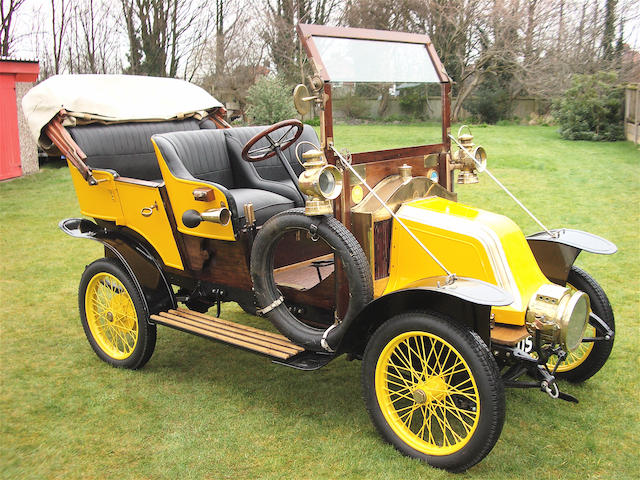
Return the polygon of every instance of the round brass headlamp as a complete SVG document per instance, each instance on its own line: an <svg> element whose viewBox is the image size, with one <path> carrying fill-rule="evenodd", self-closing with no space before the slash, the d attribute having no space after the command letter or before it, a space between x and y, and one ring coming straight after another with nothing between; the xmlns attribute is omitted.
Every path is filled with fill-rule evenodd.
<svg viewBox="0 0 640 480"><path fill-rule="evenodd" d="M564 350L569 351L575 350L581 343L589 317L590 307L589 297L583 292L577 291L572 294L568 288L553 284L545 284L533 295L529 303L525 319L526 328L531 335L539 335L540 341L544 344L559 344Z"/></svg>
<svg viewBox="0 0 640 480"><path fill-rule="evenodd" d="M298 180L301 191L309 197L306 203L305 212L308 215L332 214L332 206L331 201L339 196L342 190L343 180L342 172L337 167L327 164L326 160L320 151L314 149L305 152L302 156L305 161L303 165L305 169L300 175Z"/></svg>

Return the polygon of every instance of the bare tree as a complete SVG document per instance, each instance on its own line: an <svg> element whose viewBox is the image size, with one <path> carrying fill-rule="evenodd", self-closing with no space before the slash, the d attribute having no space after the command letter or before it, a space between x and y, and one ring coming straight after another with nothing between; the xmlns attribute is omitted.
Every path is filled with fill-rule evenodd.
<svg viewBox="0 0 640 480"><path fill-rule="evenodd" d="M53 72L57 74L61 73L63 50L63 42L68 24L71 4L69 1L61 0L51 0L51 25L53 63Z"/></svg>
<svg viewBox="0 0 640 480"><path fill-rule="evenodd" d="M335 17L341 3L339 0L264 0L264 9L260 12L265 18L263 29L263 40L266 44L271 59L276 68L277 72L290 82L304 81L305 73L305 58L299 46L295 29L296 23L306 23L325 24Z"/></svg>
<svg viewBox="0 0 640 480"><path fill-rule="evenodd" d="M72 38L67 43L67 62L69 71L75 73L114 73L122 70L122 65L118 43L119 35L115 27L117 22L113 15L114 11L112 3L108 0L77 0L73 5L68 33Z"/></svg>
<svg viewBox="0 0 640 480"><path fill-rule="evenodd" d="M257 77L269 71L264 66L266 46L258 30L252 17L251 0L224 0L216 4L216 36L207 42L200 65L200 71L205 72L196 79L199 84L211 92L221 101L235 103L241 112L244 108L248 88L255 83Z"/></svg>
<svg viewBox="0 0 640 480"><path fill-rule="evenodd" d="M5 56L9 56L12 52L13 46L15 39L13 35L13 22L14 16L20 7L24 4L25 0L1 0L0 5L0 16L2 22L0 26L0 55Z"/></svg>
<svg viewBox="0 0 640 480"><path fill-rule="evenodd" d="M180 69L195 50L201 49L206 40L210 18L207 0L121 0L124 18L129 44L129 72L140 74L176 77L179 72L186 76L184 69Z"/></svg>

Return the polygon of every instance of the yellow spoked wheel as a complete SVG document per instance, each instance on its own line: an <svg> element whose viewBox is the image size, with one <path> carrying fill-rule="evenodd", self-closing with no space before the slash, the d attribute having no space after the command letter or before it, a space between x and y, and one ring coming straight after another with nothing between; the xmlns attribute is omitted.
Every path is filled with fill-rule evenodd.
<svg viewBox="0 0 640 480"><path fill-rule="evenodd" d="M568 353L565 360L557 369L558 373L568 372L576 368L586 360L594 347L593 341L588 343L582 343L574 350ZM557 356L552 355L547 363L547 367L552 371L558 361ZM593 337L597 334L595 328L589 325L585 331L585 337Z"/></svg>
<svg viewBox="0 0 640 480"><path fill-rule="evenodd" d="M458 351L440 337L426 332L413 331L400 334L387 344L379 358L375 373L376 393L384 417L404 442L420 452L431 455L447 455L457 451L467 444L477 426L480 410L478 391L474 378L467 364Z"/></svg>
<svg viewBox="0 0 640 480"><path fill-rule="evenodd" d="M105 272L100 272L91 278L85 293L85 302L87 322L94 338L102 350L114 359L122 360L132 355L138 340L138 320L132 300L122 283L112 274Z"/></svg>
<svg viewBox="0 0 640 480"><path fill-rule="evenodd" d="M607 361L613 346L613 338L609 341L583 342L573 351L568 353L567 357L557 370L558 377L574 382L581 382L587 380L601 369ZM615 331L615 322L613 312L609 301L604 291L591 275L576 266L572 266L568 276L567 286L572 290L579 290L585 292L589 297L592 310L611 330ZM604 334L599 332L591 325L587 325L585 337L598 337ZM547 365L552 371L557 362L557 356L552 356Z"/></svg>
<svg viewBox="0 0 640 480"><path fill-rule="evenodd" d="M370 340L365 353L363 369L363 381L368 409L374 423L384 438L405 454L425 460L435 466L454 471L465 470L479 461L490 451L499 436L504 419L504 395L496 364L486 346L477 335L442 317L423 313L409 313L392 318L376 331Z"/></svg>
<svg viewBox="0 0 640 480"><path fill-rule="evenodd" d="M140 295L128 274L124 271L120 263L111 259L100 259L88 266L81 279L79 291L79 304L82 324L90 344L100 358L114 366L128 368L140 368L150 357L155 346L156 330L154 325L150 325Z"/></svg>

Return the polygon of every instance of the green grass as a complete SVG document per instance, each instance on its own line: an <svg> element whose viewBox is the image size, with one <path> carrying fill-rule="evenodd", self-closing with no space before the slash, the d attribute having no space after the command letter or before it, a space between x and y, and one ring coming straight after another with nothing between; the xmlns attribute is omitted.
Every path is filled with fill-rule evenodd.
<svg viewBox="0 0 640 480"><path fill-rule="evenodd" d="M448 474L402 456L380 439L368 419L360 395L360 364L340 358L318 372L305 373L270 364L267 359L160 326L156 352L146 368L136 372L112 369L95 357L82 333L77 311L77 286L84 266L102 254L99 244L65 237L56 226L61 218L80 215L67 168L53 163L36 175L0 184L0 424L0 478L209 478L318 478L365 479L450 478ZM504 126L473 129L477 139L489 152L489 167L550 227L574 227L602 235L617 243L620 252L610 257L582 254L577 261L601 282L613 303L618 327L615 346L609 362L598 375L580 387L563 383L562 388L580 398L580 405L553 400L535 390L508 390L507 417L501 438L488 458L460 478L505 479L532 478L544 479L637 478L639 470L639 303L640 152L630 143L562 142L551 127ZM511 215L528 234L538 228L484 175L480 185L459 187L460 201ZM389 127L375 126L337 126L335 134L338 145L357 151L367 147L360 135L378 139ZM420 144L421 127L393 125L396 144ZM261 323L247 317L233 304L224 307L224 318Z"/></svg>

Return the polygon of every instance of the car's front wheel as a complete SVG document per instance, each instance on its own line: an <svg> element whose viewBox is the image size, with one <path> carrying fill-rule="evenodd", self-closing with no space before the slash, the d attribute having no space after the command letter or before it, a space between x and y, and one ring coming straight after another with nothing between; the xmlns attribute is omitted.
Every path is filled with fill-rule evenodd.
<svg viewBox="0 0 640 480"><path fill-rule="evenodd" d="M497 366L486 345L478 335L448 318L433 313L413 312L394 316L376 330L368 343L363 360L363 378L364 396L371 419L384 439L406 455L424 460L433 466L453 471L464 471L479 462L490 452L500 435L504 421L505 411L504 389Z"/></svg>
<svg viewBox="0 0 640 480"><path fill-rule="evenodd" d="M597 373L607 361L613 348L613 339L594 342L583 342L574 350L568 353L567 358L557 369L557 376L572 382L583 382ZM602 288L590 274L576 266L572 266L568 276L567 285L572 291L579 290L585 292L589 297L591 309L611 330L615 332L615 321L613 311L607 296ZM605 332L598 331L593 325L588 325L584 337L602 337ZM552 356L548 364L549 369L554 369L558 357Z"/></svg>

